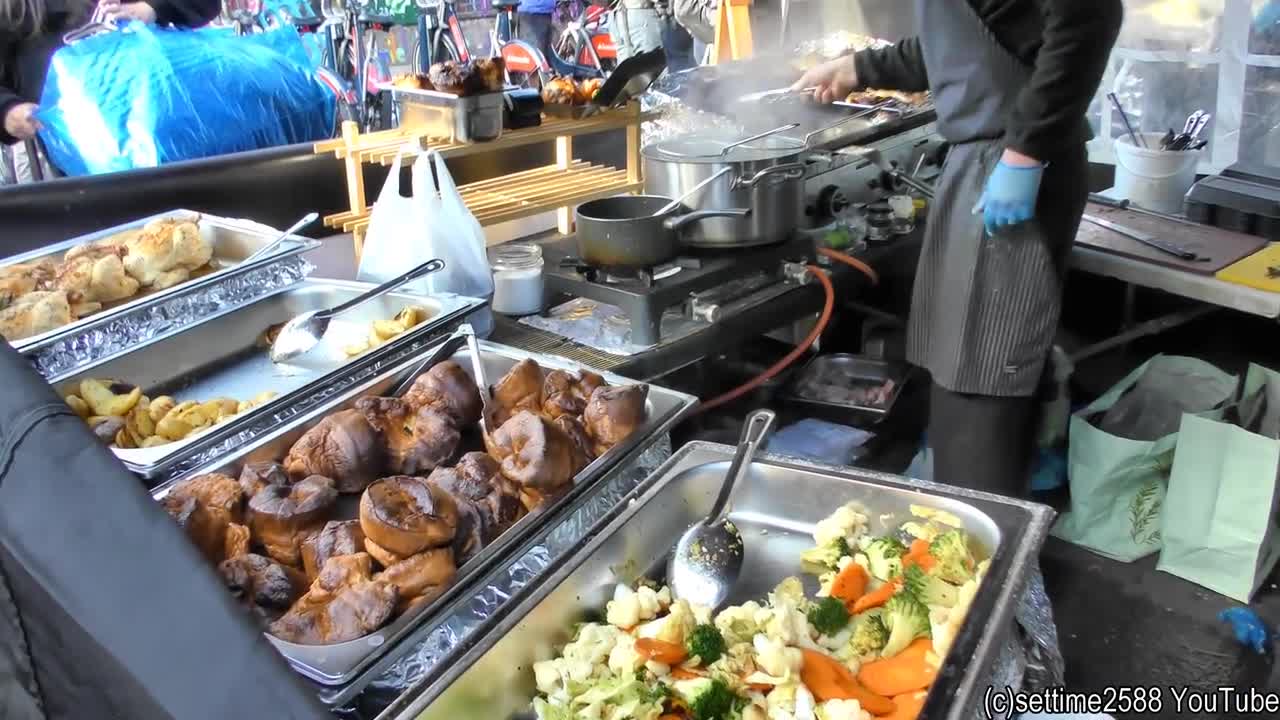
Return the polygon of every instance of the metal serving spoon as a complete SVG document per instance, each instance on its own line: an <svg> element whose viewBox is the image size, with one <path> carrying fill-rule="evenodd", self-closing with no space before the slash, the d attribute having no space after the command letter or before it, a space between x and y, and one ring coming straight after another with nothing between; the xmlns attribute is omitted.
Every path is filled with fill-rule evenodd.
<svg viewBox="0 0 1280 720"><path fill-rule="evenodd" d="M309 351L319 344L333 318L387 293L411 281L445 268L444 260L433 259L345 303L329 309L305 312L296 316L282 327L271 347L270 356L273 363L285 362Z"/></svg>
<svg viewBox="0 0 1280 720"><path fill-rule="evenodd" d="M320 217L317 212L309 213L287 229L280 233L276 238L252 253L244 259L241 263L246 264L265 256L271 253L282 243L297 232L315 222Z"/></svg>
<svg viewBox="0 0 1280 720"><path fill-rule="evenodd" d="M676 545L667 565L667 581L675 596L696 604L716 609L726 601L740 574L744 558L744 546L741 532L723 515L736 483L748 473L757 450L771 432L776 416L771 410L758 410L749 415L744 425L738 447L717 498L706 518L686 531Z"/></svg>

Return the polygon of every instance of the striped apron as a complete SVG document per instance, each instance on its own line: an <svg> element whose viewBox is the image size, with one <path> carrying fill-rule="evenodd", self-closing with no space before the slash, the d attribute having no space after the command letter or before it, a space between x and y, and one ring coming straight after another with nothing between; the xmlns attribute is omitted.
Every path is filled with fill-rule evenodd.
<svg viewBox="0 0 1280 720"><path fill-rule="evenodd" d="M908 339L908 359L929 370L935 383L952 392L987 396L1022 397L1034 394L1056 331L1068 257L1087 199L1087 159L1082 141L1064 138L1069 144L1044 171L1035 220L989 236L984 232L982 215L972 211L1004 149L1005 121L1032 71L999 43L967 0L916 0L919 34L930 87L937 110L939 133L952 145L931 207L913 293Z"/></svg>

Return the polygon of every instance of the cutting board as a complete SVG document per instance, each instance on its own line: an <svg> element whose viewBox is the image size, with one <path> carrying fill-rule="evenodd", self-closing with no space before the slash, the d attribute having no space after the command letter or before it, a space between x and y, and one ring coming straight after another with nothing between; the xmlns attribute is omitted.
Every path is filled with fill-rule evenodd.
<svg viewBox="0 0 1280 720"><path fill-rule="evenodd" d="M1217 279L1271 292L1280 292L1280 277L1268 277L1268 268L1273 267L1280 268L1280 243L1275 243L1256 253L1224 269L1217 274Z"/></svg>
<svg viewBox="0 0 1280 720"><path fill-rule="evenodd" d="M1262 238L1156 214L1127 209L1120 209L1089 203L1085 213L1181 246L1203 257L1208 257L1210 261L1184 261L1107 229L1082 221L1076 239L1077 244L1101 251L1201 275L1211 275L1265 247L1268 242Z"/></svg>

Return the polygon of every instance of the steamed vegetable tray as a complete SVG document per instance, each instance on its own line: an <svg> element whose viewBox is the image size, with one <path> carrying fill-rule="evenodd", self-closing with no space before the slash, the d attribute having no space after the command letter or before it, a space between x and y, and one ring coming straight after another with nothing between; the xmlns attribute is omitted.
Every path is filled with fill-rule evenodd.
<svg viewBox="0 0 1280 720"><path fill-rule="evenodd" d="M584 623L556 657L533 665L538 692L533 708L540 720L855 720L915 718L960 627L987 566L973 538L960 527L960 520L948 513L912 506L915 518L893 535L871 536L865 508L849 503L814 526L815 545L797 558L797 571L817 577L819 590L810 598L799 576L787 577L761 602L751 601L715 612L672 597L670 589L651 583L618 586L601 622Z"/></svg>

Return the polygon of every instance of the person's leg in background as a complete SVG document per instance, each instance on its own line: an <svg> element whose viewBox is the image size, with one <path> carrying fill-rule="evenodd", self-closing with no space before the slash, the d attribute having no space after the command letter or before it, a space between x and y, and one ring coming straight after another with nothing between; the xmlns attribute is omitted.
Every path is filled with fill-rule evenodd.
<svg viewBox="0 0 1280 720"><path fill-rule="evenodd" d="M933 455L933 482L1022 498L1029 492L1030 470L1035 443L1037 403L1034 397L995 397L957 393L946 389L934 383L931 390L928 436Z"/></svg>
<svg viewBox="0 0 1280 720"><path fill-rule="evenodd" d="M544 55L549 56L552 52L552 44L553 24L552 15L548 13L519 12L519 35L521 39L539 49Z"/></svg>
<svg viewBox="0 0 1280 720"><path fill-rule="evenodd" d="M690 33L668 16L661 18L662 30L662 43L666 56L668 69L673 72L678 72L697 66L699 62L694 53L694 39Z"/></svg>

